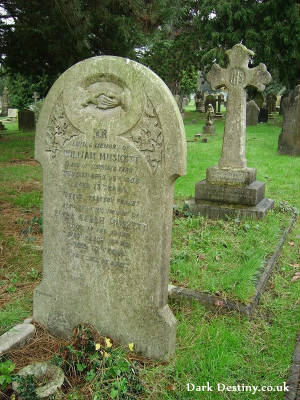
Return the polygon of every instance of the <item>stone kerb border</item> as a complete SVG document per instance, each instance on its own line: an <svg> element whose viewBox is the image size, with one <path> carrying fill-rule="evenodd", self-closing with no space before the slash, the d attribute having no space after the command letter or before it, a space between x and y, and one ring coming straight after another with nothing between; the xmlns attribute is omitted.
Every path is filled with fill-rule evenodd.
<svg viewBox="0 0 300 400"><path fill-rule="evenodd" d="M289 387L289 391L285 395L284 400L298 400L300 397L300 332L299 334L296 343L295 349L293 357L292 364L290 369L290 373L287 385Z"/></svg>
<svg viewBox="0 0 300 400"><path fill-rule="evenodd" d="M198 301L201 304L210 308L224 309L237 311L248 316L251 316L258 304L260 297L263 292L275 266L283 245L297 218L298 213L294 212L289 225L284 231L273 254L265 263L264 268L258 277L254 295L249 303L245 304L241 302L229 300L225 298L204 292L199 292L190 289L172 285L168 285L168 294L170 299L185 299Z"/></svg>

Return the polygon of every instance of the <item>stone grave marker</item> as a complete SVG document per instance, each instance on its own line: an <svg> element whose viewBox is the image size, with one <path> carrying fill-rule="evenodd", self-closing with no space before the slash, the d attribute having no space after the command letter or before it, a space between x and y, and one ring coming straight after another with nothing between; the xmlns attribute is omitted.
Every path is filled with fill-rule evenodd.
<svg viewBox="0 0 300 400"><path fill-rule="evenodd" d="M70 336L74 327L80 323L89 323L95 326L100 333L126 345L133 342L135 350L155 359L168 359L175 351L176 320L168 306L168 283L174 183L177 177L185 173L186 153L186 143L183 122L174 97L160 78L144 66L130 60L117 57L101 56L81 61L66 71L55 83L45 99L37 125L35 156L42 166L44 187L43 216L44 243L43 248L43 280L34 292L33 318L49 329L52 333L62 337Z"/></svg>
<svg viewBox="0 0 300 400"><path fill-rule="evenodd" d="M210 94L205 97L205 113L207 113L208 105L211 104L215 111L216 109L216 97L214 95L210 95Z"/></svg>
<svg viewBox="0 0 300 400"><path fill-rule="evenodd" d="M259 108L253 99L252 101L247 102L246 109L246 125L256 125L258 122L258 117L260 109Z"/></svg>
<svg viewBox="0 0 300 400"><path fill-rule="evenodd" d="M249 69L247 64L254 53L241 44L238 44L226 52L229 57L229 64L226 69L222 69L218 64L214 64L207 75L207 79L213 90L224 86L228 89L227 109L224 132L222 154L218 165L207 169L206 174L206 180L196 183L195 198L186 202L186 205L194 215L199 213L214 218L223 218L227 216L250 217L262 218L265 214L274 204L273 200L264 199L265 183L256 181L256 169L247 167L245 155L246 113L246 87L252 85L262 92L266 84L271 81L271 77L264 64L260 64L256 67Z"/></svg>
<svg viewBox="0 0 300 400"><path fill-rule="evenodd" d="M288 97L285 97L282 103L283 117L283 122L282 131L278 139L278 150L279 154L286 154L294 156L300 155L300 103L299 99L300 91L300 85L297 85L294 90L290 93Z"/></svg>
<svg viewBox="0 0 300 400"><path fill-rule="evenodd" d="M31 131L35 130L35 115L33 111L29 110L20 110L18 113L18 126L19 130L24 131Z"/></svg>
<svg viewBox="0 0 300 400"><path fill-rule="evenodd" d="M213 121L214 114L214 110L212 105L210 103L208 106L207 112L207 116L206 123L203 127L203 134L211 134L209 135L215 134L216 130L216 128Z"/></svg>
<svg viewBox="0 0 300 400"><path fill-rule="evenodd" d="M7 116L9 119L16 120L18 117L18 109L12 108L8 108Z"/></svg>
<svg viewBox="0 0 300 400"><path fill-rule="evenodd" d="M8 108L10 104L9 91L7 87L4 87L3 93L2 96L2 109L1 116L7 116L8 112Z"/></svg>
<svg viewBox="0 0 300 400"><path fill-rule="evenodd" d="M255 96L253 100L255 101L259 108L262 108L263 106L264 101L265 103L264 97L262 93L258 92Z"/></svg>

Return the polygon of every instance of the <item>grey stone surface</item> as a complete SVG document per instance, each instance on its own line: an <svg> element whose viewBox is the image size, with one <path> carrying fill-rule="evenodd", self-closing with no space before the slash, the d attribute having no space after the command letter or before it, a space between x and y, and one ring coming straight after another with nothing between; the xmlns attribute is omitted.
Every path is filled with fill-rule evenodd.
<svg viewBox="0 0 300 400"><path fill-rule="evenodd" d="M24 319L23 324L28 324L32 323L33 319L32 317L27 317L29 318Z"/></svg>
<svg viewBox="0 0 300 400"><path fill-rule="evenodd" d="M7 87L4 87L2 97L2 107L1 116L7 116L8 112L8 108L10 104L10 100L9 91Z"/></svg>
<svg viewBox="0 0 300 400"><path fill-rule="evenodd" d="M242 168L246 168L245 147L246 117L246 92L245 88L250 85L256 87L259 91L263 91L266 84L271 81L271 77L264 64L259 64L259 66L249 69L248 65L250 58L255 54L241 44L237 44L231 49L226 52L229 58L229 64L226 69L222 69L218 64L214 64L207 75L207 79L214 91L223 85L228 89L227 108L224 132L222 155L219 161L219 167Z"/></svg>
<svg viewBox="0 0 300 400"><path fill-rule="evenodd" d="M215 96L211 94L208 94L205 98L204 103L205 109L205 113L207 112L209 104L211 104L214 110L216 110L216 102L217 100Z"/></svg>
<svg viewBox="0 0 300 400"><path fill-rule="evenodd" d="M207 116L206 123L203 128L202 132L204 133L202 134L215 134L216 129L213 123L214 109L212 105L213 104L209 104L207 108Z"/></svg>
<svg viewBox="0 0 300 400"><path fill-rule="evenodd" d="M263 200L265 192L265 183L257 181L253 182L249 185L241 187L235 186L221 185L211 184L205 180L197 182L195 186L195 200L206 200L218 202L237 204L249 205L254 206L262 200Z"/></svg>
<svg viewBox="0 0 300 400"><path fill-rule="evenodd" d="M127 59L103 56L91 58L76 64L64 73L53 85L43 105L37 127L35 150L35 158L42 164L44 189L43 206L43 280L34 292L33 315L35 320L45 326L54 334L64 337L70 336L74 327L80 323L92 323L102 335L109 336L122 344L134 343L135 349L149 357L167 360L175 351L176 321L167 304L168 292L168 283L174 180L185 173L186 153L186 143L183 122L173 95L159 77L142 65Z"/></svg>
<svg viewBox="0 0 300 400"><path fill-rule="evenodd" d="M35 115L33 111L29 110L20 110L18 113L18 126L19 130L26 131L34 131L35 129Z"/></svg>
<svg viewBox="0 0 300 400"><path fill-rule="evenodd" d="M262 219L266 214L269 209L273 208L274 204L273 200L265 198L259 203L255 206L251 206L231 204L216 203L216 202L201 200L195 201L195 199L192 199L185 202L185 206L191 213L195 215L200 214L208 217L212 219L225 219L228 217L241 219L246 218Z"/></svg>
<svg viewBox="0 0 300 400"><path fill-rule="evenodd" d="M203 92L200 90L199 89L196 93L195 98L195 103L196 111L204 113L205 112L204 97Z"/></svg>
<svg viewBox="0 0 300 400"><path fill-rule="evenodd" d="M282 131L279 136L278 143L278 150L279 154L285 154L289 155L296 156L300 155L300 103L299 99L300 89L300 85L297 85L287 98L286 96L282 103L283 122Z"/></svg>
<svg viewBox="0 0 300 400"><path fill-rule="evenodd" d="M49 362L38 362L27 366L18 371L18 375L24 377L28 375L34 375L34 378L38 381L47 381L44 385L40 386L36 389L36 393L38 398L45 399L52 395L54 396L63 384L64 380L64 374L63 370L59 367ZM14 381L12 385L14 391L18 393L19 383Z"/></svg>
<svg viewBox="0 0 300 400"><path fill-rule="evenodd" d="M214 166L206 169L206 180L213 184L218 184L222 185L226 184L230 186L241 186L248 185L256 180L256 169L254 168L235 169L229 168L219 168L218 166Z"/></svg>
<svg viewBox="0 0 300 400"><path fill-rule="evenodd" d="M246 108L246 125L256 125L258 122L258 117L260 109L259 108L255 102L256 101L252 100L248 102Z"/></svg>
<svg viewBox="0 0 300 400"><path fill-rule="evenodd" d="M35 331L35 326L27 323L22 323L24 324L19 324L12 328L4 334L0 336L0 355L14 348L19 347L24 345L28 339L29 339L34 335Z"/></svg>
<svg viewBox="0 0 300 400"><path fill-rule="evenodd" d="M8 118L15 119L19 118L18 117L18 109L12 108L8 108L8 112L7 114Z"/></svg>

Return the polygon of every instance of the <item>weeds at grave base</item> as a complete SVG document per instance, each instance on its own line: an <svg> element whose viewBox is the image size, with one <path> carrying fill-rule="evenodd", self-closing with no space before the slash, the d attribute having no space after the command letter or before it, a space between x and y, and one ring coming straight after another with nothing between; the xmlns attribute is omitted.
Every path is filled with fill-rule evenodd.
<svg viewBox="0 0 300 400"><path fill-rule="evenodd" d="M145 365L155 365L154 361L139 356L133 352L134 343L130 343L127 349L116 345L111 339L101 336L92 326L86 325L78 326L74 331L73 339L68 341L51 336L41 325L35 324L37 329L34 338L29 341L25 347L11 352L7 354L5 362L15 366L16 371L34 362L43 361L50 361L63 369L66 378L63 388L63 399L120 399L128 400L139 399L145 390L140 375ZM27 388L29 394L33 387L37 388L40 382L33 381L20 383ZM10 384L3 393L7 396L12 394Z"/></svg>

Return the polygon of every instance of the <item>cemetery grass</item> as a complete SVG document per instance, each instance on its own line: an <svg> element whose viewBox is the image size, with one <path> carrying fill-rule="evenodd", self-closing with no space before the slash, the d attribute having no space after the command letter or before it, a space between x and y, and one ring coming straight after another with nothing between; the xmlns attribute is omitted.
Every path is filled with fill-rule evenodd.
<svg viewBox="0 0 300 400"><path fill-rule="evenodd" d="M287 379L298 327L299 291L299 280L293 279L299 267L298 232L295 226L284 246L276 268L254 316L251 320L234 312L208 311L199 304L185 301L172 301L170 305L178 321L176 355L168 364L151 362L140 366L140 372L145 391L137 398L148 399L238 399L241 394L233 392L217 392L216 385L223 382L228 385L246 384L251 385L280 385ZM247 153L248 165L258 167L258 179L267 182L267 197L274 198L277 204L265 221L212 221L202 218L174 218L171 264L171 279L175 282L189 287L205 289L235 298L250 298L252 291L247 286L261 266L264 257L274 250L281 228L286 224L289 217L283 210L286 205L278 202L285 201L299 208L299 191L296 178L299 174L299 158L280 156L276 153L279 128L269 125L247 128ZM12 127L0 138L0 204L1 208L0 237L0 333L4 332L32 313L32 291L41 278L42 255L40 247L42 239L41 208L41 169L38 163L32 161L34 133L25 134L26 139L17 140L23 135L12 125L6 124ZM187 176L178 180L175 187L175 201L180 207L184 199L193 196L195 182L205 178L205 169L217 163L221 149L222 121L216 121L217 135L208 139L209 143L188 143L188 165ZM191 140L204 124L198 113L187 113L186 124L187 139ZM215 388L215 392L186 392L186 386L188 382L204 386L208 381ZM283 399L283 392L265 393L255 394L255 399ZM241 261L234 258L238 247L245 266L254 269L246 273L241 269L231 269ZM70 399L91 398L80 395L80 383ZM220 269L225 263L228 275L222 282ZM232 285L242 273L243 286ZM242 396L246 399L254 398L253 394L244 392ZM257 237L263 243L254 242ZM103 394L104 398L109 398L109 394ZM249 256L252 262L247 264Z"/></svg>

